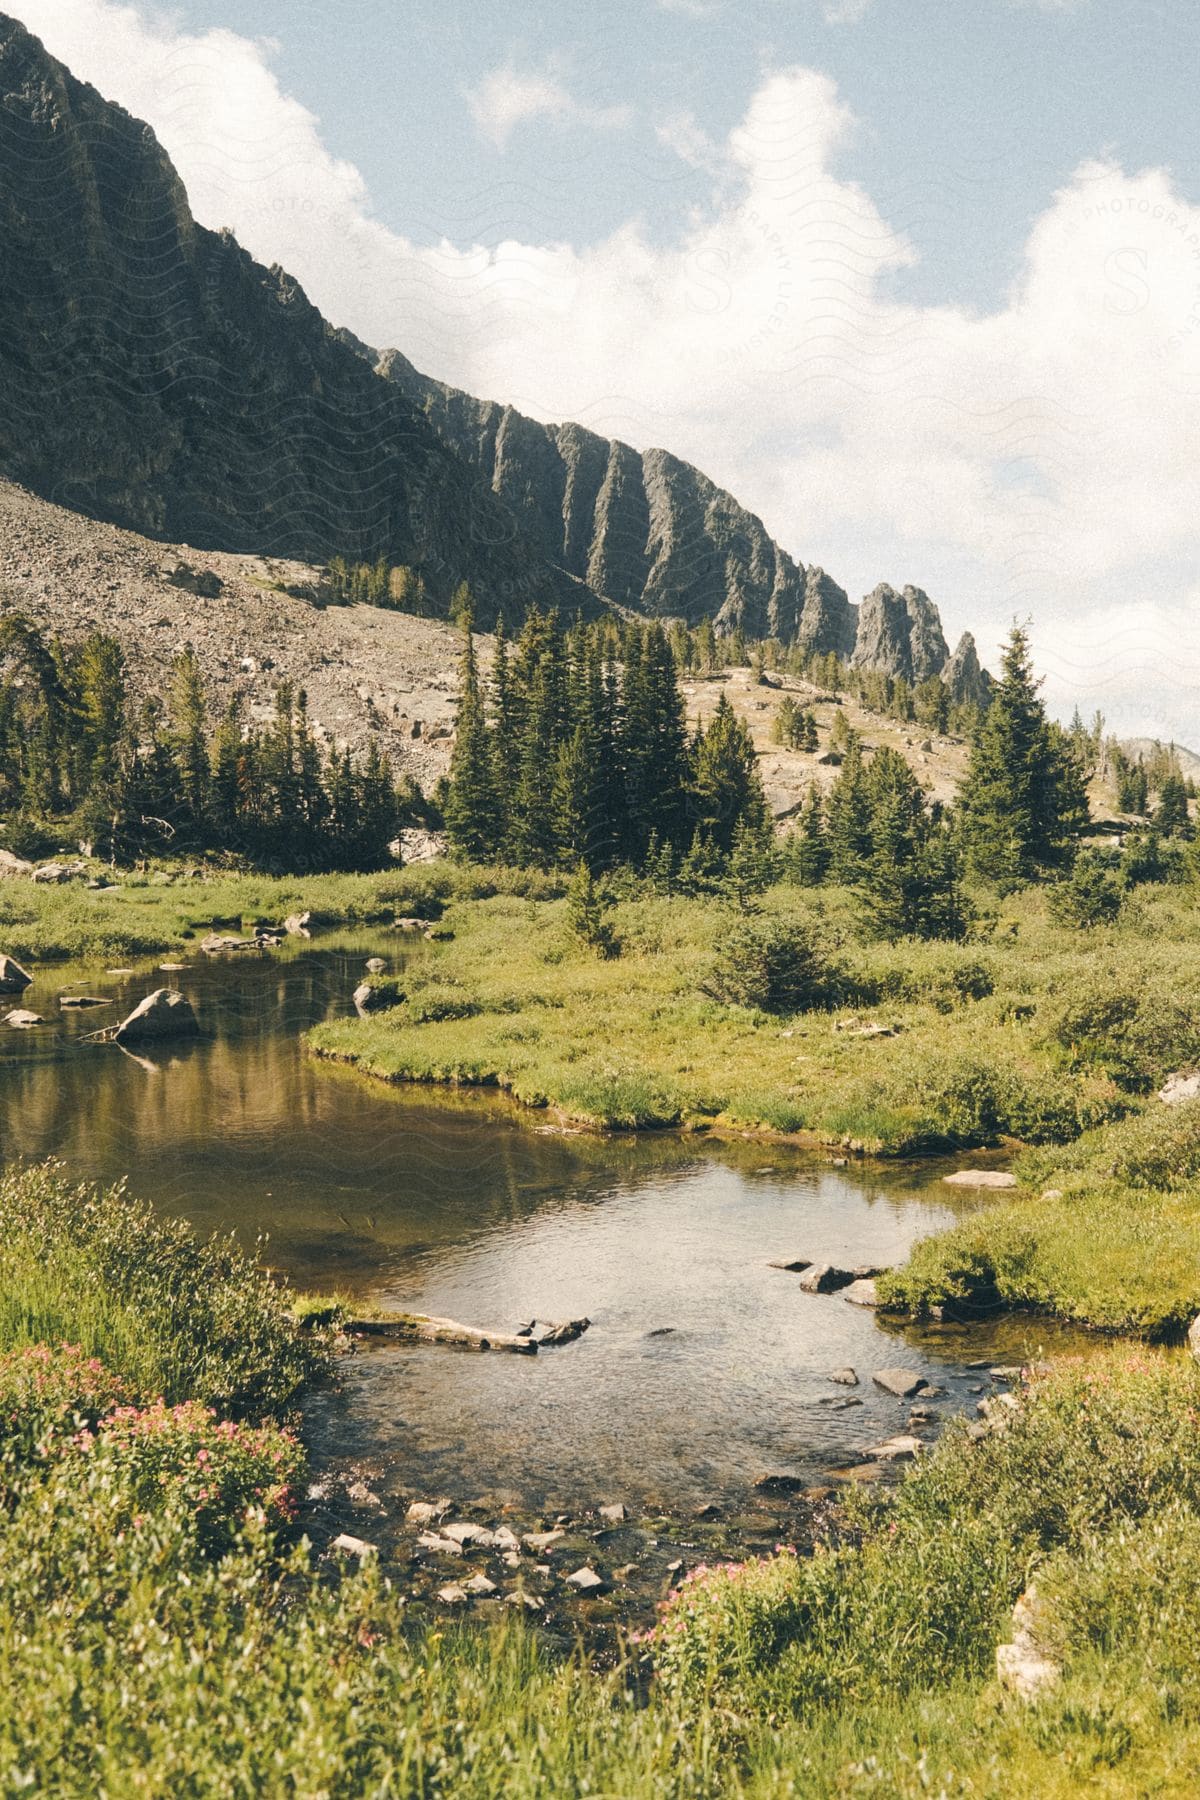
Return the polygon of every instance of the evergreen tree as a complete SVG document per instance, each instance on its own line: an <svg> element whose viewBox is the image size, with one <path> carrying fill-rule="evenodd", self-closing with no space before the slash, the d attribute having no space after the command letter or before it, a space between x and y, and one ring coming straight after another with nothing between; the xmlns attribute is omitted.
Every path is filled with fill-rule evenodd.
<svg viewBox="0 0 1200 1800"><path fill-rule="evenodd" d="M450 788L445 810L446 828L453 850L468 861L485 862L494 857L499 847L501 822L498 816L494 755L479 682L470 612L464 622L460 693L450 773Z"/></svg>
<svg viewBox="0 0 1200 1800"><path fill-rule="evenodd" d="M208 817L212 775L209 758L206 701L201 670L193 648L190 644L176 658L173 666L170 701L171 743L183 804L190 823L202 833Z"/></svg>
<svg viewBox="0 0 1200 1800"><path fill-rule="evenodd" d="M1171 773L1164 778L1160 787L1158 803L1154 813L1154 824L1157 834L1163 838L1190 836L1190 822L1187 791L1185 783L1177 773Z"/></svg>
<svg viewBox="0 0 1200 1800"><path fill-rule="evenodd" d="M830 876L838 882L851 886L859 880L871 853L871 816L864 761L859 745L855 741L830 792L826 813L826 836Z"/></svg>
<svg viewBox="0 0 1200 1800"><path fill-rule="evenodd" d="M824 880L829 868L829 849L826 834L824 805L820 790L814 781L810 786L794 827L785 840L783 855L784 869L787 878L799 886L817 886Z"/></svg>
<svg viewBox="0 0 1200 1800"><path fill-rule="evenodd" d="M1027 634L1014 623L1002 661L1002 674L973 747L960 801L962 829L970 865L975 874L1005 890L1053 871L1068 863L1088 815L1085 781L1064 733L1048 721L1032 671Z"/></svg>
<svg viewBox="0 0 1200 1800"><path fill-rule="evenodd" d="M695 751L692 787L692 815L697 833L723 858L729 856L739 826L761 831L768 824L769 816L752 740L745 724L738 717L723 691L711 722L701 736Z"/></svg>

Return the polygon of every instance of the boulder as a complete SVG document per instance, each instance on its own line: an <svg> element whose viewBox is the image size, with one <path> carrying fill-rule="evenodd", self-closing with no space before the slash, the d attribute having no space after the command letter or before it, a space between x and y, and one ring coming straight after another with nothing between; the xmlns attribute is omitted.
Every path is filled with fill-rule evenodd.
<svg viewBox="0 0 1200 1800"><path fill-rule="evenodd" d="M624 1522L627 1518L627 1510L622 1502L601 1506L598 1510L599 1517L611 1524L618 1524Z"/></svg>
<svg viewBox="0 0 1200 1800"><path fill-rule="evenodd" d="M57 862L52 862L35 868L30 878L34 883L54 885L63 884L69 880L72 872L67 866Z"/></svg>
<svg viewBox="0 0 1200 1800"><path fill-rule="evenodd" d="M25 969L9 956L0 953L0 993L22 993L32 982L32 978Z"/></svg>
<svg viewBox="0 0 1200 1800"><path fill-rule="evenodd" d="M785 1474L769 1474L758 1477L754 1482L754 1488L759 1492L778 1495L794 1494L803 1490L807 1484L806 1478Z"/></svg>
<svg viewBox="0 0 1200 1800"><path fill-rule="evenodd" d="M1190 1353L1194 1359L1200 1362L1200 1314L1194 1319L1187 1333L1187 1342Z"/></svg>
<svg viewBox="0 0 1200 1800"><path fill-rule="evenodd" d="M863 1277L856 1280L841 1290L841 1296L844 1300L856 1305L871 1308L877 1307L879 1303L876 1288L876 1283L873 1278Z"/></svg>
<svg viewBox="0 0 1200 1800"><path fill-rule="evenodd" d="M455 1583L445 1585L437 1591L437 1599L446 1605L458 1605L465 1604L469 1597L465 1586Z"/></svg>
<svg viewBox="0 0 1200 1800"><path fill-rule="evenodd" d="M996 1671L1001 1685L1017 1698L1026 1702L1033 1701L1058 1684L1062 1673L1060 1665L1045 1653L1039 1640L1039 1628L1043 1623L1043 1610L1035 1588L1031 1586L1017 1601L1013 1610L1013 1638L1011 1642L998 1645L996 1649Z"/></svg>
<svg viewBox="0 0 1200 1800"><path fill-rule="evenodd" d="M858 1387L859 1379L855 1370L847 1366L831 1372L830 1379L840 1385L850 1387Z"/></svg>
<svg viewBox="0 0 1200 1800"><path fill-rule="evenodd" d="M557 1346L575 1341L589 1329L591 1322L589 1318L584 1318L544 1324L540 1335L536 1341L541 1346Z"/></svg>
<svg viewBox="0 0 1200 1800"><path fill-rule="evenodd" d="M311 913L305 912L290 915L284 920L283 927L285 934L308 938L311 934L308 928L311 918Z"/></svg>
<svg viewBox="0 0 1200 1800"><path fill-rule="evenodd" d="M34 864L4 849L0 849L0 878L31 878L34 872Z"/></svg>
<svg viewBox="0 0 1200 1800"><path fill-rule="evenodd" d="M565 1532L559 1528L546 1532L524 1534L523 1542L526 1548L536 1552L543 1552L555 1546L565 1539Z"/></svg>
<svg viewBox="0 0 1200 1800"><path fill-rule="evenodd" d="M878 1462L886 1462L914 1458L920 1454L924 1447L921 1440L913 1436L899 1435L871 1448L867 1453L872 1460Z"/></svg>
<svg viewBox="0 0 1200 1800"><path fill-rule="evenodd" d="M382 958L378 957L372 957L367 960L365 967L369 973L382 973L386 971L387 965L386 961Z"/></svg>
<svg viewBox="0 0 1200 1800"><path fill-rule="evenodd" d="M342 1533L332 1540L332 1549L362 1557L376 1552L378 1546L347 1533Z"/></svg>
<svg viewBox="0 0 1200 1800"><path fill-rule="evenodd" d="M134 1010L116 1029L115 1040L118 1044L137 1044L199 1035L199 1026L190 1001L179 991L162 988L145 997Z"/></svg>
<svg viewBox="0 0 1200 1800"><path fill-rule="evenodd" d="M485 1598L492 1596L497 1592L497 1585L481 1572L478 1572L464 1584L466 1592L474 1597Z"/></svg>
<svg viewBox="0 0 1200 1800"><path fill-rule="evenodd" d="M1177 1106L1200 1096L1200 1072L1174 1072L1168 1076L1157 1096L1162 1103L1169 1106Z"/></svg>
<svg viewBox="0 0 1200 1800"><path fill-rule="evenodd" d="M604 1581L592 1568L584 1566L566 1577L567 1584L572 1586L582 1593L592 1593L604 1587Z"/></svg>
<svg viewBox="0 0 1200 1800"><path fill-rule="evenodd" d="M33 1012L17 1009L5 1014L5 1023L10 1027L16 1029L28 1029L45 1023L44 1017Z"/></svg>
<svg viewBox="0 0 1200 1800"><path fill-rule="evenodd" d="M798 1285L801 1291L810 1294L829 1294L849 1287L856 1279L855 1271L828 1264L817 1263L812 1265L801 1274Z"/></svg>
<svg viewBox="0 0 1200 1800"><path fill-rule="evenodd" d="M903 1399L911 1398L925 1385L923 1376L909 1369L891 1368L874 1373L872 1378L875 1384L883 1390Z"/></svg>
<svg viewBox="0 0 1200 1800"><path fill-rule="evenodd" d="M449 1508L450 1502L446 1500L437 1502L414 1502L410 1504L405 1515L408 1522L414 1524L429 1524L440 1518Z"/></svg>
<svg viewBox="0 0 1200 1800"><path fill-rule="evenodd" d="M1018 1185L1016 1176L1007 1171L978 1169L963 1169L943 1178L944 1184L977 1189L1011 1189Z"/></svg>
<svg viewBox="0 0 1200 1800"><path fill-rule="evenodd" d="M483 1549L496 1547L496 1541L492 1532L474 1523L464 1522L448 1524L441 1527L441 1534L465 1548L469 1547Z"/></svg>

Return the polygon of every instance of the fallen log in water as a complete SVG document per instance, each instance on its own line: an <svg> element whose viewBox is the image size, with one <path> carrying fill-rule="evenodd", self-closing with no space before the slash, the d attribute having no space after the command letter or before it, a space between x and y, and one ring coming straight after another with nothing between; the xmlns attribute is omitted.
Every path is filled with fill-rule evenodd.
<svg viewBox="0 0 1200 1800"><path fill-rule="evenodd" d="M477 1349L483 1351L493 1350L525 1355L535 1355L539 1346L534 1338L480 1329L451 1319L408 1314L397 1314L368 1318L351 1318L347 1324L348 1331L404 1341L439 1343Z"/></svg>

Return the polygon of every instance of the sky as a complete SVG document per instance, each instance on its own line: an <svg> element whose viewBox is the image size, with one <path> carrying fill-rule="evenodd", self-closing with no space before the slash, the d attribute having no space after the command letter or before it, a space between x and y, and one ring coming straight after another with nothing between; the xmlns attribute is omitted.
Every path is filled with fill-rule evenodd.
<svg viewBox="0 0 1200 1800"><path fill-rule="evenodd" d="M1012 619L1028 620L1053 711L1103 711L1113 727L1200 745L1200 112L1194 102L1200 19L1194 0L712 0L474 1L183 0L169 9L103 0L6 0L56 56L152 125L179 168L201 223L230 226L258 258L287 266L331 320L466 390L687 458L733 492L801 562L821 564L857 598L880 581L923 586L940 606L949 637L971 628L991 666Z"/></svg>

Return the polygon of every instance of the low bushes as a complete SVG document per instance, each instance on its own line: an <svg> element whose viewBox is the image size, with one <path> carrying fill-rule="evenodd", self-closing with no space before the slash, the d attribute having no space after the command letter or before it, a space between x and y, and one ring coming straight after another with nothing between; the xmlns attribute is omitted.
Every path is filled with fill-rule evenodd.
<svg viewBox="0 0 1200 1800"><path fill-rule="evenodd" d="M229 1238L198 1239L182 1221L163 1218L119 1187L108 1191L70 1182L54 1164L0 1173L0 1351L38 1342L70 1342L100 1356L139 1393L174 1400L194 1399L238 1413L259 1415L282 1408L324 1363L321 1340L299 1330L281 1293L260 1266Z"/></svg>

